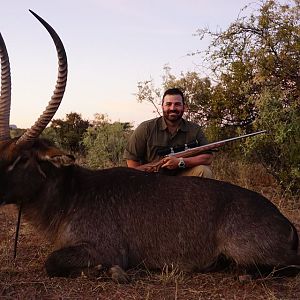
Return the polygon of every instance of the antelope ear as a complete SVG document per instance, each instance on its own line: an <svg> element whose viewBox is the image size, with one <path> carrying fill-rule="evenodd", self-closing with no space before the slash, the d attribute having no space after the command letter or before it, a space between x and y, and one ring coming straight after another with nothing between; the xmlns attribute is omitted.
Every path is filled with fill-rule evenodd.
<svg viewBox="0 0 300 300"><path fill-rule="evenodd" d="M47 161L51 163L55 166L59 168L64 166L68 166L74 164L75 160L74 156L67 153L55 147L50 147L45 149L37 151L36 153L38 160L45 161Z"/></svg>
<svg viewBox="0 0 300 300"><path fill-rule="evenodd" d="M46 157L46 160L50 162L54 165L59 168L64 166L68 166L73 164L75 163L75 159L73 155L65 154L60 154L62 155L57 155L49 157Z"/></svg>

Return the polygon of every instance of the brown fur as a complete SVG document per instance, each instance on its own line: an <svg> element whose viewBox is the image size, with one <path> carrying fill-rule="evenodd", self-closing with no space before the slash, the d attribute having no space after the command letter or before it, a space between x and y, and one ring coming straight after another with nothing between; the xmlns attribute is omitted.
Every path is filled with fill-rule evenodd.
<svg viewBox="0 0 300 300"><path fill-rule="evenodd" d="M49 276L66 276L78 274L84 269L98 266L107 267L120 276L119 281L125 278L119 267L127 269L143 263L150 269L159 269L166 265L175 265L186 271L205 271L211 269L219 257L223 256L242 266L276 266L300 265L300 257L297 253L298 236L294 226L279 211L271 202L257 193L220 181L190 177L175 177L143 172L127 168L116 168L94 171L75 165L70 165L72 158L44 140L37 140L33 145L15 148L14 141L0 144L0 198L3 204L23 202L24 216L47 236L55 246L55 251L50 254L46 262L46 268Z"/></svg>

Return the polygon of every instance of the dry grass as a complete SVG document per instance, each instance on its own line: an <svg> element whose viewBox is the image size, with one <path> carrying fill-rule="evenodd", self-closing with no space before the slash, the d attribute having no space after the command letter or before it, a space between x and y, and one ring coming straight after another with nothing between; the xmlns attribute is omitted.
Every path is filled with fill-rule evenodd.
<svg viewBox="0 0 300 300"><path fill-rule="evenodd" d="M105 278L90 278L82 277L73 279L57 278L48 278L43 266L46 256L51 252L51 246L39 237L33 228L23 220L20 233L17 260L12 260L15 229L17 214L16 209L12 206L1 207L0 214L0 222L2 229L0 233L0 299L7 299L207 299L296 299L300 299L300 276L289 278L271 278L257 279L242 283L237 278L238 274L233 271L186 275L180 272L176 267L170 268L165 267L161 272L150 272L138 268L128 271L132 279L131 283L122 285L116 284ZM214 163L214 171L218 179L223 179L262 193L278 205L296 225L300 233L299 197L291 197L282 192L274 180L259 166L246 166L242 164L229 162L219 157Z"/></svg>
<svg viewBox="0 0 300 300"><path fill-rule="evenodd" d="M268 174L263 166L255 163L249 164L236 160L230 159L229 155L222 154L224 155L219 155L214 159L213 168L215 179L226 181L260 193L269 199L281 209L286 210L300 210L300 199L299 195L293 196L281 188L272 175Z"/></svg>

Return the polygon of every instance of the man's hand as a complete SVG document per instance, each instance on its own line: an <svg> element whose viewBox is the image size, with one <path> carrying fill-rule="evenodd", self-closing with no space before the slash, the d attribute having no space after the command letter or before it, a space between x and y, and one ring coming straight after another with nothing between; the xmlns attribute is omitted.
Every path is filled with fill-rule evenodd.
<svg viewBox="0 0 300 300"><path fill-rule="evenodd" d="M210 165L212 161L213 155L211 154L199 154L199 155L191 157L183 157L184 159L186 169L187 168L193 167L199 165ZM177 169L180 159L175 156L176 155L170 155L172 156L167 156L162 159L162 163L161 168L166 168L172 170Z"/></svg>
<svg viewBox="0 0 300 300"><path fill-rule="evenodd" d="M162 164L161 168L166 168L171 170L176 169L178 168L179 158L178 158L174 156L167 156L163 158L163 166Z"/></svg>
<svg viewBox="0 0 300 300"><path fill-rule="evenodd" d="M172 170L179 168L178 165L180 159L174 155L172 156L167 156L163 158L153 162L141 165L139 162L133 161L131 160L127 160L127 163L128 167L134 168L142 171L151 172L158 172L160 168L164 168ZM193 167L199 165L210 165L212 160L213 156L212 154L199 154L199 155L191 157L183 157L184 159L186 169L187 168Z"/></svg>

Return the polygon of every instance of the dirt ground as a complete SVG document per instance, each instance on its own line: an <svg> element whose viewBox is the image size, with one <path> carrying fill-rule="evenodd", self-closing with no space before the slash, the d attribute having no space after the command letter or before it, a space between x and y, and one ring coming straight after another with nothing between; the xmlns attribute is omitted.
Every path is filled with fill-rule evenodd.
<svg viewBox="0 0 300 300"><path fill-rule="evenodd" d="M50 245L38 236L34 228L24 220L22 220L17 252L17 258L13 260L13 253L17 212L13 206L0 207L0 241L1 245L0 260L0 299L207 299L300 299L300 275L291 278L269 277L240 282L235 271L220 272L214 273L186 275L166 270L158 273L133 270L129 271L132 281L127 284L117 284L104 277L91 279L83 276L78 278L48 278L44 268L44 262L51 249ZM300 212L295 210L288 212L288 217L293 221L300 233Z"/></svg>

